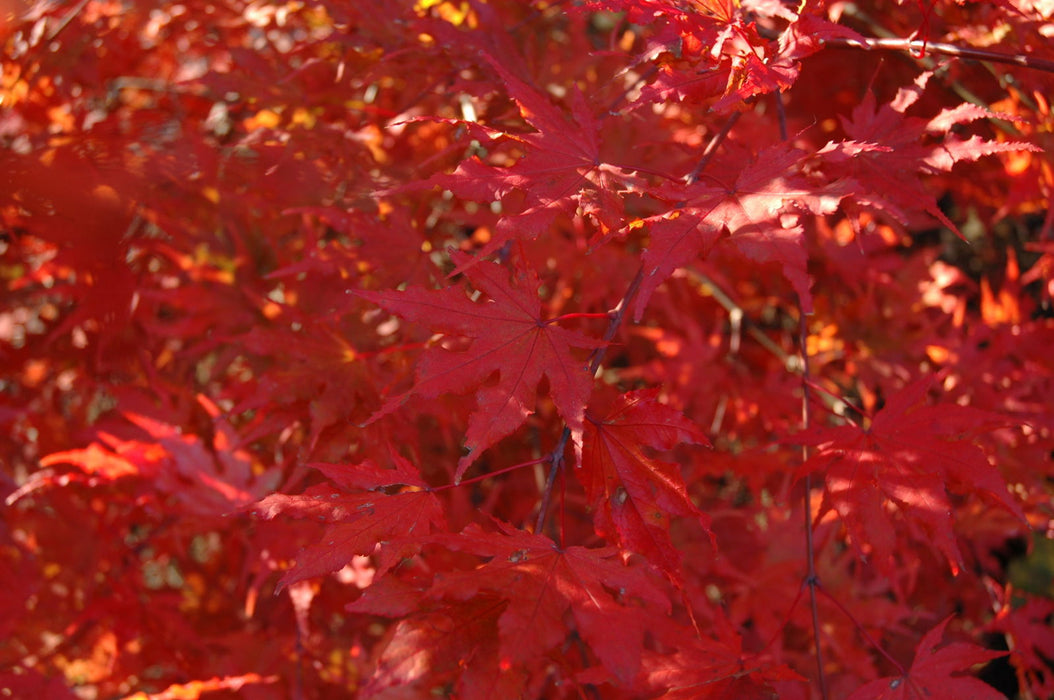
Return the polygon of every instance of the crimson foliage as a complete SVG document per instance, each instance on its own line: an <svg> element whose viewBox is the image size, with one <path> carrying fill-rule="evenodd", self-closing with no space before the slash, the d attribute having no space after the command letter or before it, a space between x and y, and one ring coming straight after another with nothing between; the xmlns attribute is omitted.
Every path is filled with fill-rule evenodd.
<svg viewBox="0 0 1054 700"><path fill-rule="evenodd" d="M0 528L0 696L62 698L427 698L978 698L1054 696L1052 596L1025 559L1031 543L1051 536L1054 424L1052 187L1054 6L1045 1L601 0L582 2L379 0L296 2L86 0L12 9L3 26L0 358L0 489L7 502Z"/></svg>

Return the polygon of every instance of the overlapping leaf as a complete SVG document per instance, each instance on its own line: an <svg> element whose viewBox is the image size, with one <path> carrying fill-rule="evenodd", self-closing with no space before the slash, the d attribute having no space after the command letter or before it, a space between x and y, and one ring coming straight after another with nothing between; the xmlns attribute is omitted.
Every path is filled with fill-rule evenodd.
<svg viewBox="0 0 1054 700"><path fill-rule="evenodd" d="M803 229L797 218L802 213L831 214L852 188L850 182L811 183L801 171L805 152L780 145L764 150L738 173L734 183L708 177L687 186L667 186L656 191L659 196L676 205L669 213L647 219L650 243L642 258L646 274L635 308L635 317L639 319L654 289L676 269L706 254L726 232L730 243L742 256L759 263L776 262L798 293L806 310L811 308L810 284L806 268L807 257L802 237Z"/></svg>
<svg viewBox="0 0 1054 700"><path fill-rule="evenodd" d="M408 392L388 400L372 421L394 410L412 395L432 397L445 393L476 389L477 406L470 419L465 442L468 452L459 462L455 479L459 478L482 451L515 430L533 413L538 385L545 376L555 406L571 431L576 445L581 443L584 407L593 381L582 358L577 357L574 348L596 348L603 344L579 332L566 330L543 318L537 279L533 272L519 267L515 282L509 282L503 268L487 262L469 267L464 275L490 299L478 302L469 300L457 285L436 291L414 288L399 292L356 292L359 296L374 302L409 320L427 325L431 330L472 341L466 350L449 350L441 344L428 349L417 365L415 385ZM466 265L473 258L454 251L451 256L458 265Z"/></svg>
<svg viewBox="0 0 1054 700"><path fill-rule="evenodd" d="M1002 656L1006 653L989 651L976 645L962 642L953 642L939 647L950 617L929 631L919 643L911 668L902 676L880 678L858 689L849 696L849 700L961 700L966 697L975 700L1002 700L1004 695L985 683L966 674L970 667Z"/></svg>
<svg viewBox="0 0 1054 700"><path fill-rule="evenodd" d="M959 570L963 561L956 541L952 506L948 492L979 494L1024 519L998 471L989 462L984 452L969 439L984 429L1008 424L1004 417L961 405L925 405L925 397L934 380L932 376L918 380L891 397L866 430L851 426L819 430L801 437L801 442L818 446L818 453L803 466L801 472L818 472L825 482L821 513L834 510L845 524L854 547L887 574L893 571L898 540L894 511L908 528L908 536L930 543L946 557L954 572Z"/></svg>
<svg viewBox="0 0 1054 700"><path fill-rule="evenodd" d="M818 153L828 163L830 172L855 179L862 186L852 197L860 203L884 211L895 219L907 225L916 214L924 212L963 237L956 225L941 210L934 195L928 192L921 179L923 175L950 171L956 163L999 153L1040 150L1034 145L1022 142L989 140L977 135L965 139L955 134L953 127L988 118L1010 118L969 103L942 110L937 116L929 120L904 116L905 112L919 100L932 73L924 73L909 87L901 88L890 103L877 106L873 92L868 91L849 117L840 119L850 142L830 143Z"/></svg>
<svg viewBox="0 0 1054 700"><path fill-rule="evenodd" d="M582 483L593 510L597 532L611 537L628 550L642 553L673 576L679 572L681 558L670 538L670 517L677 516L696 518L705 528L710 521L689 499L679 467L647 455L645 449L669 450L681 444L710 445L704 434L677 411L658 402L656 390L647 390L622 394L603 416L586 415L581 466L574 474Z"/></svg>
<svg viewBox="0 0 1054 700"><path fill-rule="evenodd" d="M508 139L523 147L523 156L507 167L491 165L476 157L466 160L452 173L433 177L428 183L440 185L462 198L484 202L501 201L505 207L513 207L498 222L492 238L480 253L486 256L514 237L532 239L546 232L559 214L579 214L592 218L604 233L622 228L623 203L620 194L639 185L641 181L626 169L606 162L601 153L600 122L593 114L581 93L576 90L570 93L570 113L566 113L555 105L550 97L529 85L498 61L485 56L519 106L524 119L538 131L524 134L494 133L494 137Z"/></svg>
<svg viewBox="0 0 1054 700"><path fill-rule="evenodd" d="M52 453L41 459L41 466L73 465L96 481L108 481L128 477L139 477L150 482L151 488L171 497L189 513L197 515L226 515L248 505L276 486L278 474L274 466L255 474L250 454L239 446L240 438L231 424L216 405L202 394L196 398L212 420L211 446L197 435L185 433L183 427L155 417L128 412L123 417L138 429L139 435L130 439L101 430L96 433L98 441L81 448ZM16 493L17 497L45 486L68 483L70 477L40 470ZM122 431L131 433L127 426L122 426Z"/></svg>
<svg viewBox="0 0 1054 700"><path fill-rule="evenodd" d="M669 614L669 599L641 567L626 565L616 548L589 549L576 546L561 549L546 537L524 532L500 523L501 532L490 533L472 524L459 534L437 535L432 540L450 549L486 557L488 562L473 570L446 574L432 586L429 596L466 601L484 594L508 601L498 620L499 655L502 662L513 667L530 661L568 639L567 617L572 616L575 629L613 676L627 683L633 679L640 665L644 637L653 616Z"/></svg>
<svg viewBox="0 0 1054 700"><path fill-rule="evenodd" d="M776 690L777 684L796 684L804 679L789 667L755 655L743 649L741 637L727 632L720 641L703 638L695 639L673 654L646 654L644 665L646 682L654 689L663 693L660 697L666 700L770 700L779 696Z"/></svg>
<svg viewBox="0 0 1054 700"><path fill-rule="evenodd" d="M298 556L295 564L281 579L280 586L339 570L355 556L372 554L378 544L382 545L377 571L382 573L403 558L419 551L422 539L435 529L445 528L445 520L440 503L412 465L393 453L394 469L383 469L371 464L345 465L317 464L313 465L342 488L336 493L330 485L316 485L297 495L271 494L253 507L255 514L269 519L278 516L319 520L328 523L321 542L306 548ZM401 487L392 493L392 487Z"/></svg>

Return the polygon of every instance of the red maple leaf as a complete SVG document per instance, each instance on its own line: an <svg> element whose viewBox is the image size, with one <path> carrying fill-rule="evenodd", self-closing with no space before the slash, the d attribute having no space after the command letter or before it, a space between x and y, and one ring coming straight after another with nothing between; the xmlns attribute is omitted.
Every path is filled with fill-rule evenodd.
<svg viewBox="0 0 1054 700"><path fill-rule="evenodd" d="M1004 656L1006 652L993 652L969 643L953 642L938 649L946 627L951 618L947 618L927 633L918 645L915 658L910 669L904 675L877 679L856 690L847 700L908 700L916 698L920 700L1001 700L1005 697L992 687L973 677L953 674L980 663Z"/></svg>
<svg viewBox="0 0 1054 700"><path fill-rule="evenodd" d="M639 668L645 632L654 624L654 616L669 615L669 597L648 577L644 568L626 565L616 547L590 549L576 546L560 549L552 540L498 523L502 531L491 534L473 523L459 534L435 535L432 540L450 549L475 554L490 559L474 570L446 574L436 580L428 595L432 597L466 601L482 595L496 596L508 602L498 621L499 655L502 662L513 667L528 662L566 640L570 630L566 621L569 613L580 636L593 649L604 668L625 683L634 678Z"/></svg>
<svg viewBox="0 0 1054 700"><path fill-rule="evenodd" d="M806 679L785 665L774 663L772 659L744 650L742 637L721 614L714 619L713 630L718 638L696 637L684 640L673 653L646 653L642 664L645 683L650 687L665 692L660 696L665 700L772 700L779 696L773 684L795 684Z"/></svg>
<svg viewBox="0 0 1054 700"><path fill-rule="evenodd" d="M587 411L580 470L574 472L583 485L594 512L594 520L599 534L615 537L624 548L643 554L672 575L680 570L680 556L670 538L670 516L694 517L706 528L710 521L689 499L682 476L677 465L658 460L645 453L644 446L666 451L684 443L710 445L705 435L678 411L657 401L657 389L622 394L601 418Z"/></svg>
<svg viewBox="0 0 1054 700"><path fill-rule="evenodd" d="M799 681L803 678L785 665L775 666L770 662L758 661L748 654L725 648L715 643L700 642L688 649L669 655L647 654L648 682L657 689L666 691L660 696L664 700L774 700L780 696L771 682Z"/></svg>
<svg viewBox="0 0 1054 700"><path fill-rule="evenodd" d="M466 350L451 350L443 342L428 349L417 365L415 385L408 392L388 400L371 421L393 411L412 395L434 397L447 392L460 392L476 386L477 407L470 417L465 441L468 453L460 459L454 479L458 481L480 452L517 429L534 411L537 386L546 376L551 396L576 445L581 443L584 409L593 381L584 361L576 358L573 348L597 348L603 343L578 332L566 330L543 318L536 273L517 265L515 282L509 282L502 267L485 263L468 267L464 275L490 299L483 302L470 301L458 286L437 290L414 288L398 292L354 292L406 319L428 325L433 331L472 340ZM463 268L474 258L452 250L453 260ZM490 381L497 373L497 382Z"/></svg>
<svg viewBox="0 0 1054 700"><path fill-rule="evenodd" d="M492 596L479 596L465 602L454 602L417 600L398 615L380 648L372 674L362 686L360 697L429 697L453 686L456 697L466 700L489 700L493 698L528 697L530 668L499 663L495 640L498 618L506 603ZM348 611L384 615L391 613L373 611L361 604L377 585L369 587L365 596L348 607ZM393 581L387 577L385 585Z"/></svg>
<svg viewBox="0 0 1054 700"><path fill-rule="evenodd" d="M988 461L984 451L967 439L987 429L1007 425L1006 417L955 404L925 405L923 400L936 377L927 375L891 397L866 429L854 426L823 429L801 436L800 442L818 446L819 452L802 466L801 473L820 472L826 484L818 517L833 509L844 522L856 550L870 557L883 572L892 573L898 541L891 510L897 511L915 540L932 543L948 560L955 573L963 563L953 527L953 509L947 491L980 494L1025 520L1020 507L1010 496L1002 476Z"/></svg>
<svg viewBox="0 0 1054 700"><path fill-rule="evenodd" d="M883 210L900 222L908 225L910 215L924 211L963 238L958 228L939 208L936 198L927 191L920 179L920 175L950 171L957 162L976 160L984 156L1003 152L1040 150L1037 146L1023 142L991 141L976 135L964 139L954 134L953 127L981 119L998 118L1013 120L1012 116L995 114L981 107L968 103L944 110L932 119L909 118L904 114L921 96L932 73L928 72L919 76L912 86L900 89L892 101L877 108L873 92L868 91L847 120L841 117L842 125L851 141L829 144L818 153L831 165L831 172L851 177L862 184L853 194L853 198L864 205Z"/></svg>
<svg viewBox="0 0 1054 700"><path fill-rule="evenodd" d="M486 202L499 201L513 210L505 212L496 225L493 237L481 251L481 258L496 250L512 238L533 239L548 231L555 218L562 213L573 215L577 212L594 219L604 233L622 228L623 193L642 183L640 179L630 174L629 169L606 162L601 153L600 122L593 114L580 91L570 92L570 115L557 107L547 95L541 93L515 75L498 61L483 53L502 80L510 95L519 106L524 120L536 129L535 133L515 134L480 129L473 124L475 133L513 142L523 150L523 156L507 167L489 164L475 156L465 161L452 173L434 176L425 185L440 185L462 198Z"/></svg>
<svg viewBox="0 0 1054 700"><path fill-rule="evenodd" d="M299 495L272 494L258 502L253 509L257 515L270 519L280 514L292 518L321 519L329 523L320 542L304 549L297 557L295 565L285 573L278 585L283 586L341 569L356 555L371 555L378 544L383 544L377 564L378 575L402 559L419 551L422 538L430 534L432 528L446 528L440 503L413 466L393 452L394 469L383 469L369 463L354 465L312 464L340 487L343 492L336 492L327 484L311 487ZM391 494L391 487L405 487Z"/></svg>
<svg viewBox="0 0 1054 700"><path fill-rule="evenodd" d="M122 436L102 430L96 432L97 441L84 448L60 451L44 456L40 465L48 467L64 464L74 465L94 482L137 476L149 481L150 489L169 495L189 513L199 516L228 514L246 506L274 488L278 480L278 469L273 466L256 473L251 454L240 447L241 438L216 404L202 394L196 399L212 421L213 434L209 443L197 435L185 432L183 426L154 417L126 411L124 418L139 430L120 425ZM36 489L70 480L70 475L43 470L35 473L17 493L18 498ZM122 433L137 434L135 439L127 439Z"/></svg>
<svg viewBox="0 0 1054 700"><path fill-rule="evenodd" d="M654 289L673 272L708 251L727 231L729 243L744 257L759 263L777 262L799 295L806 310L811 309L810 282L806 269L807 257L802 238L803 229L796 216L805 211L817 214L832 213L852 188L847 182L811 183L800 171L805 152L777 144L764 150L738 173L734 183L722 182L710 177L686 186L668 186L654 190L656 195L678 205L671 212L648 219L650 242L642 257L647 276L641 286L635 309L635 319L639 320Z"/></svg>
<svg viewBox="0 0 1054 700"><path fill-rule="evenodd" d="M1011 650L1010 661L1017 671L1022 687L1032 688L1037 697L1054 697L1054 679L1051 672L1051 663L1054 659L1054 603L1050 598L1031 597L1022 605L1004 604L988 629L1006 634ZM1020 596L1020 591L1013 591L1014 596Z"/></svg>
<svg viewBox="0 0 1054 700"><path fill-rule="evenodd" d="M738 17L736 22L726 26L719 35L715 44L710 50L711 55L730 65L727 93L713 105L712 109L719 111L754 96L791 87L797 79L799 68L796 61L783 54L782 47L766 41L760 37L754 23L746 24ZM789 35L782 35L781 40Z"/></svg>
<svg viewBox="0 0 1054 700"><path fill-rule="evenodd" d="M756 96L792 88L799 76L800 60L820 50L825 39L835 38L862 39L860 35L847 28L810 14L798 15L781 2L757 2L749 9L757 16L777 17L791 22L775 42L765 40L759 35L755 22L745 23L741 15L726 27L708 49L711 55L729 64L729 76L726 94L713 104L712 109L718 111Z"/></svg>

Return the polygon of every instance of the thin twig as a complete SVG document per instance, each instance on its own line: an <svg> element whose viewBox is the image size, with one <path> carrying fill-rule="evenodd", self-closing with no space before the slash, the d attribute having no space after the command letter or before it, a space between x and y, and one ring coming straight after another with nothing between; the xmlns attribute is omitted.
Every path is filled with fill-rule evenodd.
<svg viewBox="0 0 1054 700"><path fill-rule="evenodd" d="M816 587L822 595L850 620L864 639L888 661L889 661L901 676L906 676L907 672L902 665L877 642L874 638L841 602L817 583Z"/></svg>
<svg viewBox="0 0 1054 700"><path fill-rule="evenodd" d="M808 587L810 601L818 679L822 700L828 699L828 691L823 659L821 641L821 630L817 596L817 590L819 583L815 561L815 545L812 527L811 474L806 473L804 484L803 502L806 543L807 573L805 583ZM798 301L799 323L799 345L801 372L801 388L802 394L801 413L803 430L808 430L811 421L810 402L810 369L807 340L808 335L806 317L799 297ZM803 464L807 462L809 457L808 445L803 444L801 448L801 456Z"/></svg>
<svg viewBox="0 0 1054 700"><path fill-rule="evenodd" d="M924 57L926 53L931 53L950 56L961 59L969 59L1011 65L1054 73L1054 61L1023 54L1008 54L970 47L964 47L951 44L899 38L878 38L868 37L857 39L835 37L824 40L828 46L902 52L908 52L917 57Z"/></svg>
<svg viewBox="0 0 1054 700"><path fill-rule="evenodd" d="M485 473L469 479L465 479L457 483L452 482L435 487L431 489L434 492L439 492L445 490L469 485L505 474L524 467L535 465L550 461L548 458L540 458L516 464L497 470Z"/></svg>
<svg viewBox="0 0 1054 700"><path fill-rule="evenodd" d="M564 453L567 442L571 434L570 428L565 425L560 438L549 457L550 468L543 491L538 513L535 524L534 533L537 534L541 533L546 519L557 474L562 469L564 462Z"/></svg>
<svg viewBox="0 0 1054 700"><path fill-rule="evenodd" d="M778 121L781 140L785 142L788 140L788 131L786 113L782 94L782 90L775 90L774 97L777 109Z"/></svg>
<svg viewBox="0 0 1054 700"><path fill-rule="evenodd" d="M60 22L48 35L48 41L54 40L86 6L89 0L81 0L77 5L70 9Z"/></svg>
<svg viewBox="0 0 1054 700"><path fill-rule="evenodd" d="M685 270L691 278L699 284L706 287L710 294L731 316L739 319L739 323L749 336L780 360L789 371L798 371L798 358L787 353L746 316L744 311L716 282L706 275L690 268Z"/></svg>
<svg viewBox="0 0 1054 700"><path fill-rule="evenodd" d="M745 333L778 359L789 373L801 374L802 370L799 356L788 353L776 343L753 321L747 316L743 308L736 303L715 281L701 272L689 268L684 271L694 281L705 288L707 292L727 311L733 324L737 324ZM860 408L809 378L809 385L818 393L813 396L821 401L832 412L844 417L847 412L859 412Z"/></svg>
<svg viewBox="0 0 1054 700"><path fill-rule="evenodd" d="M620 326L629 306L635 298L643 280L644 268L641 266L624 295L617 305L609 314L611 320L602 339L604 345L595 350L590 359L589 370L591 375L595 375L603 360L608 345L614 337Z"/></svg>
<svg viewBox="0 0 1054 700"><path fill-rule="evenodd" d="M909 40L901 38L881 25L874 19L851 3L846 9L847 15L867 25L879 37L850 42L834 39L827 41L828 46L869 50L883 50L909 54L917 62L928 70L937 70L938 63L923 52L916 53L913 48L919 48L920 42ZM957 58L982 60L990 72L1002 81L1009 77L996 75L993 63L1003 63L1013 65L1023 65L1022 61L1042 64L1029 66L1043 70L1049 70L1052 62L1021 55L1012 55L956 46L939 42L935 44L926 41L926 51L936 48L933 53ZM956 80L948 83L949 88L965 101L994 112L989 104L960 82ZM1011 122L992 116L989 121L1003 132L1015 137L1022 136L1021 131ZM1023 102L1030 103L1026 92L1018 90Z"/></svg>
<svg viewBox="0 0 1054 700"><path fill-rule="evenodd" d="M928 70L935 70L938 64L921 50L924 43L926 51L955 58L985 61L989 70L994 72L991 63L1001 63L1027 67L1047 71L1054 69L1054 62L1024 55L999 53L944 43L903 39L880 25L870 16L852 3L848 3L844 14L866 24L879 37L865 37L861 40L833 38L824 40L828 46L834 47L870 50L882 50L908 54L916 61ZM958 81L949 82L949 87L965 101L992 111L988 104ZM1008 134L1020 136L1020 131L1009 122L993 117L994 124ZM773 41L778 37L777 33L761 29L759 34ZM1030 102L1027 95L1021 92L1022 102ZM1002 81L1007 80L1007 76L997 76Z"/></svg>
<svg viewBox="0 0 1054 700"><path fill-rule="evenodd" d="M717 149L725 139L732 128L742 115L742 112L737 111L732 113L720 130L711 140L707 145L699 162L686 179L687 184L692 184L697 181L700 174L708 164L715 154Z"/></svg>
<svg viewBox="0 0 1054 700"><path fill-rule="evenodd" d="M610 321L602 339L604 344L592 353L587 370L594 377L604 358L607 346L616 334L625 316L626 311L636 296L644 276L643 266L641 266L616 307L609 313ZM564 452L572 431L565 425L560 438L548 458L551 466L547 476L537 517L534 532L540 534L546 520L551 501L553 488L558 474L564 465Z"/></svg>

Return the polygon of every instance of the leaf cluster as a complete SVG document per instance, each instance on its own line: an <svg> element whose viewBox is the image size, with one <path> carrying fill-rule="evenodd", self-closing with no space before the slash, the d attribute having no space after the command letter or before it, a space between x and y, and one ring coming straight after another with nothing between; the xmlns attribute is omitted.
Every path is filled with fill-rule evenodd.
<svg viewBox="0 0 1054 700"><path fill-rule="evenodd" d="M1052 591L1018 585L1030 543L1051 538L1054 438L1054 249L1052 235L1051 7L1040 2L778 2L767 0L389 1L114 3L91 0L38 6L2 23L0 227L0 585L0 693L16 697L479 698L1040 698L1054 695Z"/></svg>

